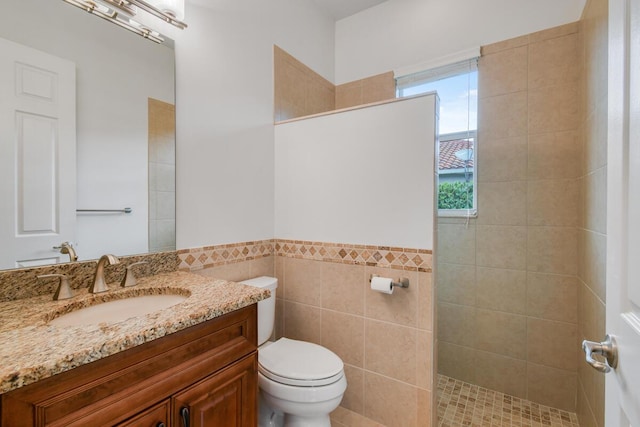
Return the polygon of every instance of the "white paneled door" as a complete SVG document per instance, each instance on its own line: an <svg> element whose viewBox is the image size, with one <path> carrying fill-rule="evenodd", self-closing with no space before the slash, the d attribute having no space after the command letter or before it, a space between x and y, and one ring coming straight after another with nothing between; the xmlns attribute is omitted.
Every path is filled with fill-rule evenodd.
<svg viewBox="0 0 640 427"><path fill-rule="evenodd" d="M607 252L606 329L618 344L618 365L606 377L605 425L609 427L624 426L640 426L640 0L609 0L609 9L608 157L607 192Z"/></svg>
<svg viewBox="0 0 640 427"><path fill-rule="evenodd" d="M69 258L53 248L65 241L73 242L75 238L76 181L76 125L75 64L71 62L4 39L0 40L0 269L54 263Z"/></svg>

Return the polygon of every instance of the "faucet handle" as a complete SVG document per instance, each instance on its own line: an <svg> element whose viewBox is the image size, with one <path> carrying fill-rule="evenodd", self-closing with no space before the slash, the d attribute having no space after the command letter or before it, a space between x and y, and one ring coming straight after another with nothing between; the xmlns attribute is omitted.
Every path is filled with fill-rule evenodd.
<svg viewBox="0 0 640 427"><path fill-rule="evenodd" d="M136 266L144 264L148 264L148 262L146 261L141 261L130 264L126 268L125 276L121 282L121 287L128 287L135 286L137 283L136 278L133 273L132 269L135 265Z"/></svg>
<svg viewBox="0 0 640 427"><path fill-rule="evenodd" d="M60 300L72 298L74 295L72 290L67 276L63 274L48 274L37 276L38 279L43 279L55 277L60 279L59 281L59 285L55 293L54 292L53 300Z"/></svg>

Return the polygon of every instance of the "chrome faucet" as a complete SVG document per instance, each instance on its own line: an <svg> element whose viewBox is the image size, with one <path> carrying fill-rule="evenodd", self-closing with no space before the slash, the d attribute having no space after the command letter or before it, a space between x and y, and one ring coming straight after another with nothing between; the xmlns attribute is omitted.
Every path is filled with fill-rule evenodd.
<svg viewBox="0 0 640 427"><path fill-rule="evenodd" d="M119 264L120 260L115 256L110 254L102 255L97 264L96 271L93 282L89 288L89 293L99 293L103 292L108 291L105 280L104 275L104 269L105 265L110 265Z"/></svg>

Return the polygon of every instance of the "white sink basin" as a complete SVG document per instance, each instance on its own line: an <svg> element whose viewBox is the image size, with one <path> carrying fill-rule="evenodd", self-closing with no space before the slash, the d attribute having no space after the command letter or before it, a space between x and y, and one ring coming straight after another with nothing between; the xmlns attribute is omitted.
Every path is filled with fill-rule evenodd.
<svg viewBox="0 0 640 427"><path fill-rule="evenodd" d="M165 295L147 295L116 300L102 303L77 310L57 317L50 321L49 324L59 326L74 326L103 323L116 323L131 318L145 315L177 304L187 299L187 296L179 295L163 294Z"/></svg>

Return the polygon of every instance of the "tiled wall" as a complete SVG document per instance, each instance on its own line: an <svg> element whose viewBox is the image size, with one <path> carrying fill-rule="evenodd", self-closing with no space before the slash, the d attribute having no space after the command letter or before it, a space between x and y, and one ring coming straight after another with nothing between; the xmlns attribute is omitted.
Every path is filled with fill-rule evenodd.
<svg viewBox="0 0 640 427"><path fill-rule="evenodd" d="M330 111L335 108L335 86L330 82L278 47L274 45L274 93L275 121L281 121L298 117Z"/></svg>
<svg viewBox="0 0 640 427"><path fill-rule="evenodd" d="M175 105L149 98L148 103L148 117L149 124L148 128L149 188L149 252L175 250L176 245L175 236L175 139Z"/></svg>
<svg viewBox="0 0 640 427"><path fill-rule="evenodd" d="M335 108L340 109L392 99L396 97L396 86L394 76L392 71L385 73L336 86L336 97Z"/></svg>
<svg viewBox="0 0 640 427"><path fill-rule="evenodd" d="M279 280L277 292L277 335L314 342L329 348L343 359L349 386L340 406L386 426L430 426L432 391L432 354L433 322L431 272L431 255L427 251L357 246L345 246L341 255L339 245L322 243L296 243L279 241L276 259L276 274ZM392 296L370 291L369 278L372 273L396 279L402 276L410 278L409 289L396 289ZM333 246L336 256L315 257L309 249L314 248L316 254L325 248L329 254ZM349 424L347 420L339 419L342 423ZM413 262L417 255L421 261Z"/></svg>
<svg viewBox="0 0 640 427"><path fill-rule="evenodd" d="M580 124L582 56L578 22L483 47L479 66L478 189L478 217L469 221L440 218L438 244L438 369L443 374L499 391L570 411L575 410L578 354L577 333L578 207L581 148Z"/></svg>
<svg viewBox="0 0 640 427"><path fill-rule="evenodd" d="M583 170L579 183L581 197L578 221L579 258L578 263L578 338L601 342L605 334L605 290L606 234L607 114L607 84L608 0L588 0L581 23L581 32L584 42L584 113L583 120L584 142ZM584 362L584 356L581 352L578 357L578 399L577 410L581 426L604 426L604 375L594 370Z"/></svg>
<svg viewBox="0 0 640 427"><path fill-rule="evenodd" d="M276 122L330 111L343 108L352 107L375 102L383 101L396 98L394 72L389 72L336 86L331 83L279 47L274 45L274 118Z"/></svg>
<svg viewBox="0 0 640 427"><path fill-rule="evenodd" d="M335 421L351 426L366 419L390 427L428 426L431 422L433 380L432 371L433 308L432 303L432 255L430 250L285 240L274 240L223 245L179 251L180 268L230 280L240 280L262 275L275 275L279 281L276 297L276 314L275 337L283 336L317 343L334 351L344 361L348 387ZM392 296L372 292L368 286L371 273L393 278L406 277L411 281L409 289L397 289Z"/></svg>

